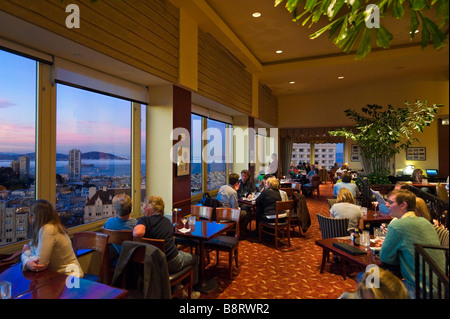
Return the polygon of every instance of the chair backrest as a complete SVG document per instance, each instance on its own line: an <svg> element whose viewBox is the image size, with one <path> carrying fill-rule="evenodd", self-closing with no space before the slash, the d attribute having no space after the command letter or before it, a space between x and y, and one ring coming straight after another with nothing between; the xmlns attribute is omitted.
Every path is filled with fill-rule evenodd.
<svg viewBox="0 0 450 319"><path fill-rule="evenodd" d="M301 191L301 187L302 185L303 184L294 182L292 183L292 187L294 190L298 190L299 192Z"/></svg>
<svg viewBox="0 0 450 319"><path fill-rule="evenodd" d="M132 241L133 237L132 230L112 230L102 227L101 229L103 233L109 235L108 239L108 243L111 244L122 245L123 241L127 240Z"/></svg>
<svg viewBox="0 0 450 319"><path fill-rule="evenodd" d="M191 208L191 215L196 217L197 221L199 219L205 219L210 221L212 217L213 211L213 207L204 206L192 205Z"/></svg>
<svg viewBox="0 0 450 319"><path fill-rule="evenodd" d="M278 222L278 215L284 213L285 213L289 216L287 218L288 222L288 226L290 224L291 216L293 212L294 206L294 202L293 200L290 200L286 201L277 201L276 204L276 216L275 223L277 226Z"/></svg>
<svg viewBox="0 0 450 319"><path fill-rule="evenodd" d="M285 191L289 199L293 199L292 198L294 192L294 188L281 188L279 189Z"/></svg>
<svg viewBox="0 0 450 319"><path fill-rule="evenodd" d="M318 175L314 175L313 177L312 175L311 182L311 187L319 187L320 183L321 183L320 180L320 176Z"/></svg>
<svg viewBox="0 0 450 319"><path fill-rule="evenodd" d="M101 253L100 269L99 272L98 277L103 280L106 271L108 251L108 243L109 235L104 233L88 231L81 231L73 233L73 237L72 244L75 254L77 254L78 250L88 249L96 251Z"/></svg>
<svg viewBox="0 0 450 319"><path fill-rule="evenodd" d="M235 224L235 237L239 239L239 230L240 210L238 210L240 209L219 207L220 208L216 208L216 214L217 222L219 223L234 222Z"/></svg>
<svg viewBox="0 0 450 319"><path fill-rule="evenodd" d="M349 220L348 218L336 218L326 217L320 214L316 214L319 224L320 230L322 235L322 239L323 239L348 236L348 231L347 231Z"/></svg>
<svg viewBox="0 0 450 319"><path fill-rule="evenodd" d="M136 238L135 236L134 241L135 241L153 245L154 246L158 248L163 252L165 252L165 243L164 239L157 239L141 237L142 238Z"/></svg>
<svg viewBox="0 0 450 319"><path fill-rule="evenodd" d="M449 194L448 194L446 189L444 185L440 183L438 183L436 187L436 189L437 197L442 200L448 203L449 201Z"/></svg>

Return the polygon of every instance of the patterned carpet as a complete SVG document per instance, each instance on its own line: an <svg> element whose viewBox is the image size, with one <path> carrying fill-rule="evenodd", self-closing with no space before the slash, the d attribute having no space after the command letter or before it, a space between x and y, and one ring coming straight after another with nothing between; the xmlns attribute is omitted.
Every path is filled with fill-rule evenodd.
<svg viewBox="0 0 450 319"><path fill-rule="evenodd" d="M305 234L300 236L297 231L291 235L291 247L281 245L276 251L273 240L266 239L259 243L257 237L246 238L240 241L239 248L239 268L233 270L233 280L228 279L228 253L221 253L219 265L215 265L215 253L211 253L211 262L206 270L206 277L218 280L218 288L210 294L202 294L201 299L335 299L346 291L354 291L356 287L355 279L359 269L347 268L348 276L344 281L340 273L340 265L332 262L326 264L323 275L319 273L322 255L322 250L315 244L315 240L321 239L316 213L327 215L329 209L326 199L331 198L333 185L329 183L320 185L320 196L314 195L307 198L307 203L311 218L311 225Z"/></svg>

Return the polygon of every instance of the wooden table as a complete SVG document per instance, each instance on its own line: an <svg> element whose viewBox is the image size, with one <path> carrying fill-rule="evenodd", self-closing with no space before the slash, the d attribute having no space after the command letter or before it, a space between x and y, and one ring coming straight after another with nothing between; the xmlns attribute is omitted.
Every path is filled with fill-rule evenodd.
<svg viewBox="0 0 450 319"><path fill-rule="evenodd" d="M182 227L175 228L175 233L173 234L177 237L196 240L199 242L199 252L200 256L199 265L199 281L201 286L200 291L204 293L208 293L215 290L217 287L217 283L214 279L205 280L205 255L204 242L209 240L224 232L225 232L233 227L233 223L219 223L202 220L200 221L196 221L195 225L189 232L183 232L179 230L184 228Z"/></svg>
<svg viewBox="0 0 450 319"><path fill-rule="evenodd" d="M19 263L7 269L0 274L0 282L4 280L12 283L11 299L118 299L127 297L127 291L92 281L81 278L79 280L79 287L68 288L66 283L68 276L48 269L41 272L22 271L22 265Z"/></svg>
<svg viewBox="0 0 450 319"><path fill-rule="evenodd" d="M329 253L331 252L335 255L341 258L342 262L342 268L344 281L346 278L346 262L357 265L364 269L370 264L374 264L379 266L383 264L382 263L379 257L374 254L370 248L366 249L362 246L354 246L360 249L365 251L368 253L361 255L353 255L342 250L337 247L333 246L333 243L339 242L340 243L347 243L353 245L349 236L345 237L333 238L318 240L314 243L323 249L322 264L321 262L320 273L323 273L324 266L329 257ZM375 246L372 242L370 246Z"/></svg>
<svg viewBox="0 0 450 319"><path fill-rule="evenodd" d="M373 216L374 214L374 210L368 209L367 216L364 216L363 219L364 224L373 224L390 223L390 222L392 219L393 218L389 216L389 214L382 213L377 210L377 216Z"/></svg>

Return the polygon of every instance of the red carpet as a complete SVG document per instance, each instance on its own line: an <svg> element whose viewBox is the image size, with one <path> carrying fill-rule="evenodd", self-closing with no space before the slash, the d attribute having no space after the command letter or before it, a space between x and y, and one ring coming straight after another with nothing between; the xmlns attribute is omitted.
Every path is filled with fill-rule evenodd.
<svg viewBox="0 0 450 319"><path fill-rule="evenodd" d="M215 252L211 253L211 262L206 271L207 278L215 278L218 282L218 288L210 294L202 294L201 299L337 299L344 291L354 291L356 287L355 279L357 272L362 270L355 269L350 275L351 269L347 269L348 275L345 281L340 273L340 265L332 262L326 264L323 275L319 273L322 255L322 250L315 244L315 240L321 239L316 213L327 215L329 210L326 199L331 198L333 185L329 183L320 185L320 197L316 195L307 197L307 203L311 218L311 225L305 234L301 236L297 232L291 233L291 247L281 245L276 251L273 240L266 239L259 243L257 237L241 240L239 246L239 268L233 270L233 281L228 279L228 253L221 253L219 265L215 266Z"/></svg>

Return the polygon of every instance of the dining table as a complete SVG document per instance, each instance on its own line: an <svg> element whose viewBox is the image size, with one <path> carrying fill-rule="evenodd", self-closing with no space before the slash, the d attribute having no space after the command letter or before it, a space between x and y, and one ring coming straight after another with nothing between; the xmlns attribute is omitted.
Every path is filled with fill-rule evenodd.
<svg viewBox="0 0 450 319"><path fill-rule="evenodd" d="M6 281L11 283L11 299L121 299L126 298L128 294L127 290L114 287L86 279L71 277L48 269L38 272L33 272L26 270L22 272L22 264L19 262L0 273L0 282Z"/></svg>
<svg viewBox="0 0 450 319"><path fill-rule="evenodd" d="M368 209L367 213L368 214L363 217L363 220L364 224L378 224L385 223L389 224L392 219L392 217L387 213L381 213L381 212L377 210L375 215L375 211L372 209Z"/></svg>
<svg viewBox="0 0 450 319"><path fill-rule="evenodd" d="M204 243L207 241L212 239L220 234L224 233L231 229L234 225L234 223L218 223L214 221L202 220L197 220L194 224L180 227L176 225L174 234L175 236L189 240L197 241L199 250L199 274L200 292L205 293L209 293L215 290L218 284L217 281L212 278L208 279L205 278L205 250Z"/></svg>
<svg viewBox="0 0 450 319"><path fill-rule="evenodd" d="M373 240L373 235L371 238L370 247L366 247L359 245L355 245L352 241L350 236L343 237L340 237L316 240L315 244L322 248L323 252L322 256L322 260L320 268L320 272L322 274L330 253L340 258L342 263L342 274L345 281L346 277L346 267L347 263L359 266L364 269L370 265L383 266L379 254L380 247L375 247L376 245ZM341 243L347 244L360 251L360 254L352 254L335 245Z"/></svg>

